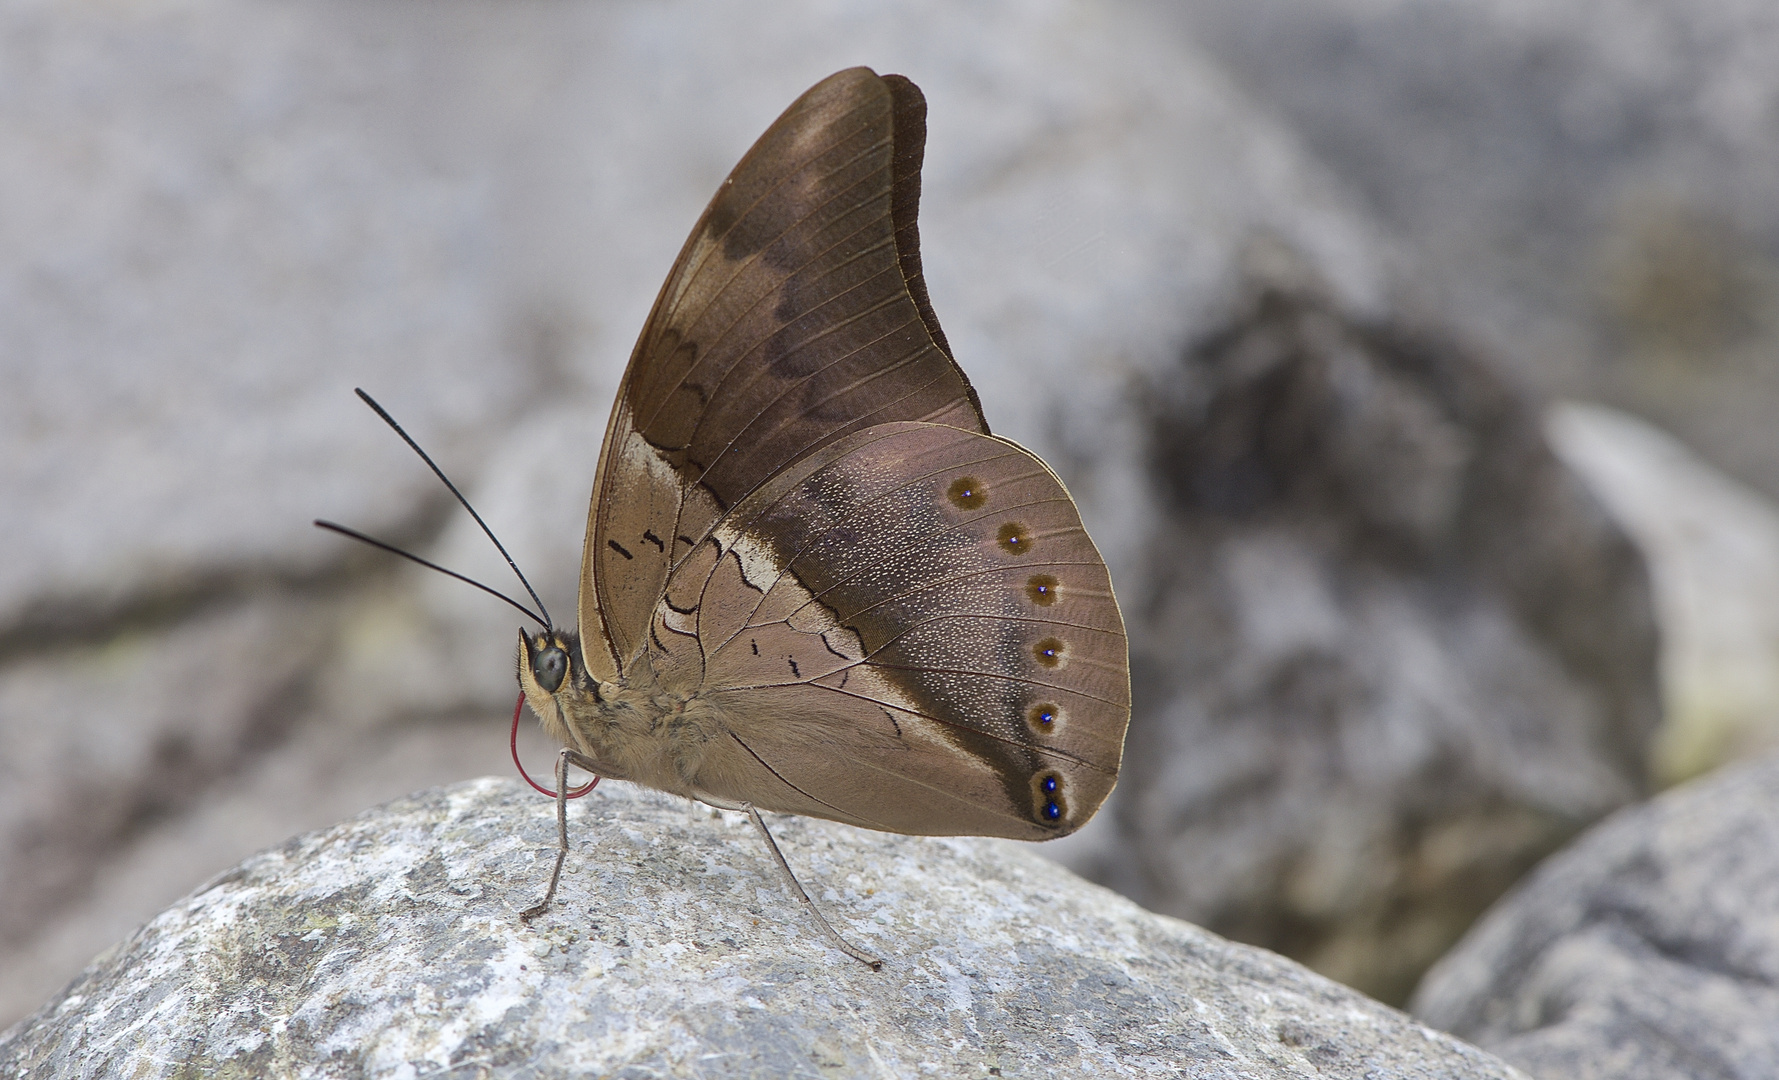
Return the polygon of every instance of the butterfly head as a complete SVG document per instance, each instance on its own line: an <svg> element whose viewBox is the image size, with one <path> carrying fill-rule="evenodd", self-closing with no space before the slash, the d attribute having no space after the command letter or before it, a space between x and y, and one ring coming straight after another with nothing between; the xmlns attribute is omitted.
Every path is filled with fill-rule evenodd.
<svg viewBox="0 0 1779 1080"><path fill-rule="evenodd" d="M517 676L529 705L552 735L564 742L571 742L567 718L583 711L577 705L598 703L602 698L599 683L589 676L581 662L578 635L571 631L545 629L532 635L521 629Z"/></svg>

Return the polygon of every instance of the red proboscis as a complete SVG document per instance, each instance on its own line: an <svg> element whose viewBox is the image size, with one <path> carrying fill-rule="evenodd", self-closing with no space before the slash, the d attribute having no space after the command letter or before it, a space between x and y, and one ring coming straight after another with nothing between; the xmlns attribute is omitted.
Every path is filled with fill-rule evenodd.
<svg viewBox="0 0 1779 1080"><path fill-rule="evenodd" d="M522 692L517 700L511 728L510 745L513 760L522 778L537 791L553 799L557 797L558 793L545 788L530 777L520 759L517 748L517 734L521 717L526 701ZM595 775L591 781L577 789L570 790L566 797L572 800L590 793L602 778Z"/></svg>

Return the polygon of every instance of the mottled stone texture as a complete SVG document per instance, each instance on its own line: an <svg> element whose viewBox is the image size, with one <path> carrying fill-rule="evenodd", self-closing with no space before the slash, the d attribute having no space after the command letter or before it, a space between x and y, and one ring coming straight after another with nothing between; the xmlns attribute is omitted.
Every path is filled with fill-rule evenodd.
<svg viewBox="0 0 1779 1080"><path fill-rule="evenodd" d="M38 1013L0 1037L0 1073L87 1077L483 1075L538 1077L581 1075L735 1077L845 1076L1510 1078L1519 1074L1483 1053L1277 957L1146 912L1007 842L897 838L795 819L780 822L781 843L843 929L887 958L878 974L828 948L785 892L746 820L613 782L571 817L578 840L558 907L529 929L516 918L549 868L552 805L512 782L486 780L425 792L257 856L199 889L97 961Z"/></svg>
<svg viewBox="0 0 1779 1080"><path fill-rule="evenodd" d="M1148 514L1141 420L1131 406L1131 372L1174 364L1185 341L1222 323L1240 255L1256 232L1280 239L1353 304L1385 307L1384 244L1309 159L1190 46L1119 6L1052 0L835 5L823 0L570 0L564 3L183 0L177 3L0 6L0 427L0 910L0 1024L28 1013L94 954L204 879L260 848L415 789L502 769L517 615L482 594L309 527L316 516L367 529L510 591L510 572L409 451L351 395L361 385L394 411L472 497L557 615L571 612L595 461L621 368L675 254L724 174L789 101L835 69L860 62L913 77L930 101L921 226L924 271L940 318L996 429L1041 451L1066 476L1119 583L1136 570Z"/></svg>
<svg viewBox="0 0 1779 1080"><path fill-rule="evenodd" d="M1779 98L1779 18L1769 0L1277 0L1163 0L1150 5L1174 18L1253 95L1268 104L1413 249L1423 279L1448 297L1450 317L1496 340L1526 379L1547 393L1605 401L1655 421L1767 496L1779 498L1779 371L1772 359L1779 347L1779 139L1774 139L1774 107Z"/></svg>
<svg viewBox="0 0 1779 1080"><path fill-rule="evenodd" d="M1432 969L1414 996L1413 1011L1426 1021L1475 1041L1546 1080L1764 1080L1779 1076L1779 756L1715 773L1611 818L1542 866Z"/></svg>
<svg viewBox="0 0 1779 1080"><path fill-rule="evenodd" d="M1042 849L1175 914L1290 952L1365 989L1397 996L1474 911L1569 829L1632 796L1650 696L1642 588L1609 531L1575 503L1541 451L1525 397L1488 379L1470 353L1399 346L1401 254L1292 133L1240 91L1186 34L1131 5L1067 0L723 3L719 0L152 1L133 4L0 4L0 585L0 1024L29 1013L95 953L245 854L406 792L503 768L516 616L485 595L309 528L317 516L372 530L505 589L510 572L408 452L350 393L362 385L393 410L469 493L559 617L573 608L587 498L613 390L652 298L704 203L752 140L809 84L855 62L909 75L930 100L921 218L923 264L935 309L996 430L1041 452L1071 487L1125 602L1139 658L1132 766L1113 807L1067 844ZM1252 462L1286 487L1251 486Z"/></svg>
<svg viewBox="0 0 1779 1080"><path fill-rule="evenodd" d="M1386 1000L1402 1001L1422 971L1522 872L1591 821L1641 792L1645 746L1657 719L1651 600L1641 558L1543 443L1537 409L1475 352L1443 336L1352 318L1306 294L1264 289L1230 329L1201 343L1152 386L1152 462L1166 519L1152 536L1149 589L1126 597L1138 704L1116 816L1126 846L1099 876L1143 904L1286 953Z"/></svg>

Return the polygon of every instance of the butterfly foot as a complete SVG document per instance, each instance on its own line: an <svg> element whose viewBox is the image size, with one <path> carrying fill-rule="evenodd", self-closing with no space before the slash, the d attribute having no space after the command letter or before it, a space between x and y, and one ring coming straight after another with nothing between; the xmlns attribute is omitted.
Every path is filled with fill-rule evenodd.
<svg viewBox="0 0 1779 1080"><path fill-rule="evenodd" d="M563 863L564 852L559 852L555 867L545 896L537 903L521 911L518 916L522 922L528 924L535 918L546 913L551 906L557 890Z"/></svg>
<svg viewBox="0 0 1779 1080"><path fill-rule="evenodd" d="M556 770L557 787L556 791L558 838L558 845L552 873L544 896L540 901L520 913L521 921L528 924L536 917L545 913L549 908L556 894L569 848L567 829L567 800L566 769L573 751L565 749L559 754Z"/></svg>
<svg viewBox="0 0 1779 1080"><path fill-rule="evenodd" d="M519 919L528 926L532 920L548 911L556 893L566 851L559 852L546 894L540 901L520 912Z"/></svg>
<svg viewBox="0 0 1779 1080"><path fill-rule="evenodd" d="M839 950L875 971L881 971L884 961L860 949L844 939L830 924L798 881L767 828L758 810L750 803L741 803L740 807L748 816L762 837L792 891L806 907L822 931Z"/></svg>

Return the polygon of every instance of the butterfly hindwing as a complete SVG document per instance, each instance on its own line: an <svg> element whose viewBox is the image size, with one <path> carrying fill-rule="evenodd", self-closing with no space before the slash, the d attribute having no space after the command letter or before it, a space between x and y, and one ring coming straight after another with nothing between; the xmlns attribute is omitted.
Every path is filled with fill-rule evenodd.
<svg viewBox="0 0 1779 1080"><path fill-rule="evenodd" d="M925 293L915 225L925 122L925 102L911 82L859 68L838 73L809 90L774 123L732 173L695 227L664 286L629 362L601 454L583 559L580 622L586 666L598 679L613 679L644 647L671 567L695 553L718 517L791 463L846 433L890 421L925 421L986 433L974 392L950 355Z"/></svg>
<svg viewBox="0 0 1779 1080"><path fill-rule="evenodd" d="M1072 832L1093 815L1115 785L1129 713L1128 644L1106 569L1061 481L1033 454L989 434L975 395L951 356L925 293L916 226L926 106L911 82L858 68L825 79L791 106L754 146L718 192L680 253L629 361L601 453L582 564L580 645L590 682L526 690L610 774L725 805L744 803L904 833L1048 838Z"/></svg>
<svg viewBox="0 0 1779 1080"><path fill-rule="evenodd" d="M718 797L907 833L1003 835L1035 839L1068 833L1093 814L1115 783L1130 706L1125 635L1107 572L1063 486L1039 459L1009 441L942 425L894 422L852 433L799 460L731 509L672 577L655 617L680 629L651 654L666 686L703 689L727 714L732 744L709 756L699 786Z"/></svg>

